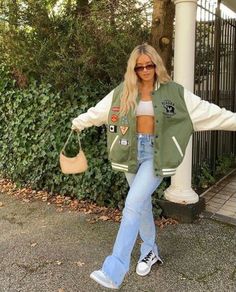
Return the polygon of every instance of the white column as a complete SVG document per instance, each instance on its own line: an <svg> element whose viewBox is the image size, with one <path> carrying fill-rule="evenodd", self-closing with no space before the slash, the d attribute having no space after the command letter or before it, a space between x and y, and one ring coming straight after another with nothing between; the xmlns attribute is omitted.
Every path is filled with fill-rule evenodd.
<svg viewBox="0 0 236 292"><path fill-rule="evenodd" d="M193 92L194 80L194 67L195 45L195 30L197 6L197 0L174 0L176 7L175 32L174 64L174 80ZM183 204L189 204L198 202L199 196L194 191L191 186L192 168L192 138L191 138L187 147L185 156L183 161L177 170L176 174L172 178L170 187L165 192L165 198L170 201Z"/></svg>

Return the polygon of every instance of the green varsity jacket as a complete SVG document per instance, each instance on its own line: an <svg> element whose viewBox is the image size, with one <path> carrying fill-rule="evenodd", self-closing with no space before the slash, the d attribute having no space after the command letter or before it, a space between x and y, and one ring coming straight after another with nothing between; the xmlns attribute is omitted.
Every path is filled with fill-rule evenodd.
<svg viewBox="0 0 236 292"><path fill-rule="evenodd" d="M182 162L187 144L193 131L193 126L186 107L184 99L184 90L182 86L170 81L169 83L160 85L160 87L152 92L152 98L154 110L154 117L155 127L154 134L155 138L154 143L154 170L156 175L167 176L174 175L179 164ZM138 165L137 160L136 116L135 112L130 110L128 114L123 116L120 115L120 99L124 84L120 84L114 91L111 107L109 112L107 133L108 155L114 170L127 171L132 173L136 173ZM137 101L139 101L139 95Z"/></svg>

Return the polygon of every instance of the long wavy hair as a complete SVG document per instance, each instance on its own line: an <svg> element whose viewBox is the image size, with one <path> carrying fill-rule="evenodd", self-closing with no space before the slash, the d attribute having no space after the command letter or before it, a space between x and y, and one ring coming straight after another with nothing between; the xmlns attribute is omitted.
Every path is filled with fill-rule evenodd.
<svg viewBox="0 0 236 292"><path fill-rule="evenodd" d="M138 90L141 80L137 75L135 71L136 62L138 57L143 54L149 56L153 63L156 65L155 70L155 82L157 81L162 84L170 81L171 79L167 72L167 71L160 56L154 48L146 43L136 46L132 52L130 56L127 64L127 68L126 72L124 76L124 84L123 91L121 96L121 100L120 111L121 115L127 114L130 109L135 109L137 105L136 100L138 94Z"/></svg>

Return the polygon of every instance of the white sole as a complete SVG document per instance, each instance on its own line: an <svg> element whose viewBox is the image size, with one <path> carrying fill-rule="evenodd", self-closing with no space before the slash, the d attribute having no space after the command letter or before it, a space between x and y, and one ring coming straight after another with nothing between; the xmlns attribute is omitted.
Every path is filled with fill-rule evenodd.
<svg viewBox="0 0 236 292"><path fill-rule="evenodd" d="M136 273L140 276L145 276L150 273L152 267L158 260L158 259L156 256L155 258L152 263L152 264L149 268L145 273L141 273L137 271L137 270L136 268Z"/></svg>
<svg viewBox="0 0 236 292"><path fill-rule="evenodd" d="M119 288L115 287L111 284L107 283L103 281L99 278L97 277L92 273L90 274L90 278L97 282L99 284L103 286L104 287L112 289L117 289Z"/></svg>

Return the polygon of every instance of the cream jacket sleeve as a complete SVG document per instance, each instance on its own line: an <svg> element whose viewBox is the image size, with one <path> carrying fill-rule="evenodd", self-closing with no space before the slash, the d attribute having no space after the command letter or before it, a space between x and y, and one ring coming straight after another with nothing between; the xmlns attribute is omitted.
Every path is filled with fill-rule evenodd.
<svg viewBox="0 0 236 292"><path fill-rule="evenodd" d="M111 107L114 90L112 90L109 94L104 97L101 101L96 104L96 106L89 108L87 112L81 114L76 118L72 120L72 129L81 131L86 128L93 126L100 126L103 124L107 124L108 122L108 118L110 107Z"/></svg>
<svg viewBox="0 0 236 292"><path fill-rule="evenodd" d="M186 89L184 89L184 96L186 105L191 119L193 124L194 131L218 130L232 131L236 131L236 113L230 112L232 111L227 110L207 101L203 100Z"/></svg>

